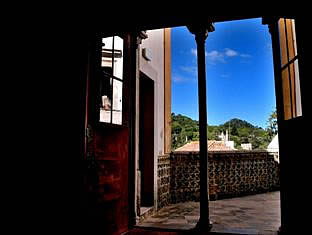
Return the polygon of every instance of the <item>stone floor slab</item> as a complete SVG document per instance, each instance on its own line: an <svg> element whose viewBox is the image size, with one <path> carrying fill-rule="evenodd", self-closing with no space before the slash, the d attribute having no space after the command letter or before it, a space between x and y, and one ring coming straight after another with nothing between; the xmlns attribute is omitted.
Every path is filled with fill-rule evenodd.
<svg viewBox="0 0 312 235"><path fill-rule="evenodd" d="M277 231L280 226L280 195L278 191L274 192L236 198L219 200L209 202L210 208L209 207L210 217L213 224L212 231L221 232L225 232L229 231L233 233L242 234L255 234L276 234L275 231ZM179 203L170 205L169 207L163 208L156 214L146 219L137 226L145 227L164 228L172 229L187 230L194 228L199 218L199 202L187 202L185 203Z"/></svg>

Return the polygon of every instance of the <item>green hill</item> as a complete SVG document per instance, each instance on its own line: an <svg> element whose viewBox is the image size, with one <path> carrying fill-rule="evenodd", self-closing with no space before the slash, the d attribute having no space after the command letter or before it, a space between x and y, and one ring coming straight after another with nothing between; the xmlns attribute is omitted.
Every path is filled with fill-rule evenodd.
<svg viewBox="0 0 312 235"><path fill-rule="evenodd" d="M264 130L263 128L255 126L248 122L240 119L235 118L228 121L221 125L215 126L211 125L207 125L208 131L208 140L219 140L219 135L227 130L229 131L229 136L230 140L233 140L235 144L235 148L240 149L242 143L251 143L254 150L255 149L266 149L272 138L268 130ZM192 141L199 140L199 126L198 121L192 119L186 116L179 114L172 113L172 150L184 145L186 142Z"/></svg>
<svg viewBox="0 0 312 235"><path fill-rule="evenodd" d="M199 126L198 121L192 120L191 118L184 116L180 114L176 115L172 112L172 148L173 150L183 145L189 141L194 140L199 140Z"/></svg>

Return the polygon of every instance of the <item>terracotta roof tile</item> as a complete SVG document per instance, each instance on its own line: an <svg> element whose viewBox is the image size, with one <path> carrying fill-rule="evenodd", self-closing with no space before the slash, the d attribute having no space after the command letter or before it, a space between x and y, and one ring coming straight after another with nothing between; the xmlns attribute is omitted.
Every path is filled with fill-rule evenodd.
<svg viewBox="0 0 312 235"><path fill-rule="evenodd" d="M208 150L211 151L228 151L232 150L230 147L226 146L224 141L208 140ZM176 149L175 151L178 152L186 152L191 151L191 152L195 151L199 151L199 141L191 141L183 146Z"/></svg>

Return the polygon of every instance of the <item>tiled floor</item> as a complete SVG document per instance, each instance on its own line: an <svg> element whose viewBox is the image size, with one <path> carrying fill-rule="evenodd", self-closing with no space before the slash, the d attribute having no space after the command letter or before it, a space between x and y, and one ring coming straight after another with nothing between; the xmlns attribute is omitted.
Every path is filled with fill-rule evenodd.
<svg viewBox="0 0 312 235"><path fill-rule="evenodd" d="M213 225L211 232L228 232L242 234L276 234L276 232L280 226L280 196L279 192L269 192L271 193L260 194L249 196L213 201L209 201L210 209L210 218ZM188 202L186 203L180 203L171 205L162 209L155 215L149 217L139 224L140 227L145 228L172 229L178 231L185 230L189 230L194 228L199 218L199 202Z"/></svg>

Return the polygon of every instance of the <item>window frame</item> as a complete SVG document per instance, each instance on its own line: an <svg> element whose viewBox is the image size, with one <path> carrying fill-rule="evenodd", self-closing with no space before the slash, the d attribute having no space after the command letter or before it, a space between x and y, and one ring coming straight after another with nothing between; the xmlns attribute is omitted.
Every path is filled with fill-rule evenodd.
<svg viewBox="0 0 312 235"><path fill-rule="evenodd" d="M125 78L124 74L125 70L124 61L125 40L123 35L107 35L99 37L100 42L98 48L99 51L97 60L99 61L98 65L97 80L98 92L96 100L96 119L97 124L101 127L111 127L116 128L125 127L124 112L124 78ZM110 115L109 122L101 121L101 110L104 106L102 100L102 83L104 79L111 80L111 84L109 88L110 92L109 93L111 100L109 114ZM119 110L114 110L114 104L113 100L114 90L114 81L121 82L122 87L121 90L121 124L115 123L113 121L113 112ZM122 78L119 78L114 75L114 65L115 51L119 52L118 53L118 57L121 56L123 60L122 71ZM107 51L111 51L112 57L112 67L111 71L106 71L102 64L103 53L109 52ZM113 38L112 50L108 50L103 48L102 39L104 38L108 38L111 37ZM114 37L120 37L123 41L123 50L117 49L114 48Z"/></svg>
<svg viewBox="0 0 312 235"><path fill-rule="evenodd" d="M296 37L295 24L292 20L294 19L280 18L278 22L279 34L280 52L281 62L280 67L282 91L283 103L284 110L283 115L283 120L288 120L302 116L302 102L300 82L299 62L299 58ZM297 91L297 86L300 88Z"/></svg>

